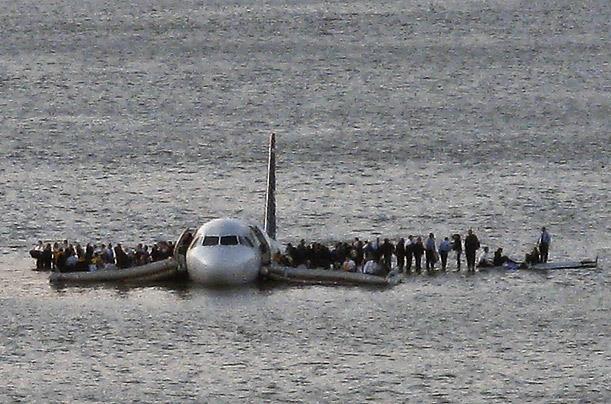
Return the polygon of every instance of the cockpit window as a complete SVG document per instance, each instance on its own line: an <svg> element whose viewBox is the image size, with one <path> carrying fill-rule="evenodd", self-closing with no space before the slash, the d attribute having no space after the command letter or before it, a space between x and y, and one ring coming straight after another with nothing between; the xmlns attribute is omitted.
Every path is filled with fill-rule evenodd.
<svg viewBox="0 0 611 404"><path fill-rule="evenodd" d="M219 237L217 236L205 236L203 242L202 246L209 246L218 245L219 241Z"/></svg>
<svg viewBox="0 0 611 404"><path fill-rule="evenodd" d="M253 243L252 242L248 237L244 236L239 236L240 244L250 247L254 247Z"/></svg>
<svg viewBox="0 0 611 404"><path fill-rule="evenodd" d="M222 236L220 240L221 245L238 245L238 237L234 235L232 236Z"/></svg>

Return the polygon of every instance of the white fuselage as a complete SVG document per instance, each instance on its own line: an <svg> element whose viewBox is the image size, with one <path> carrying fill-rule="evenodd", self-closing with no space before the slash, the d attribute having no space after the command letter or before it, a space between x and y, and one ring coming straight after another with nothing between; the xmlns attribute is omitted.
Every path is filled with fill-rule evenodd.
<svg viewBox="0 0 611 404"><path fill-rule="evenodd" d="M212 220L199 228L186 253L186 265L189 276L193 281L209 286L237 285L253 282L258 278L263 265L269 263L274 243L256 226L250 225L241 220L224 218Z"/></svg>

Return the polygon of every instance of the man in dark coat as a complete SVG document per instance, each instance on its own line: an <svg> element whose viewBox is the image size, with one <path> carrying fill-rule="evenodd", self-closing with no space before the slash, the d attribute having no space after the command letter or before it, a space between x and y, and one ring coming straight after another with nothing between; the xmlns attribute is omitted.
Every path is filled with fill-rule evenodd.
<svg viewBox="0 0 611 404"><path fill-rule="evenodd" d="M296 248L296 258L294 264L296 266L298 266L304 264L306 260L307 250L304 239L302 239Z"/></svg>
<svg viewBox="0 0 611 404"><path fill-rule="evenodd" d="M476 235L474 234L472 229L470 229L466 237L464 242L465 248L465 253L469 272L474 272L475 270L476 251L480 248L480 243Z"/></svg>
<svg viewBox="0 0 611 404"><path fill-rule="evenodd" d="M387 237L384 241L384 242L380 248L383 259L385 269L388 273L391 269L393 251L394 253L394 247L392 243L390 242L388 238Z"/></svg>
<svg viewBox="0 0 611 404"><path fill-rule="evenodd" d="M424 253L425 250L423 242L421 237L417 237L416 241L412 248L413 253L415 261L416 272L419 273L421 272L421 265L422 257Z"/></svg>
<svg viewBox="0 0 611 404"><path fill-rule="evenodd" d="M127 255L123 249L121 244L119 242L114 248L116 264L118 268L123 269L128 267L129 265L129 260Z"/></svg>
<svg viewBox="0 0 611 404"><path fill-rule="evenodd" d="M455 271L460 271L461 267L461 255L463 250L462 247L462 243L461 238L459 234L455 234L451 237L453 238L452 247L452 248L456 253L457 270Z"/></svg>
<svg viewBox="0 0 611 404"><path fill-rule="evenodd" d="M52 248L50 243L47 243L47 244L42 254L43 264L44 269L46 269L50 270L52 267Z"/></svg>
<svg viewBox="0 0 611 404"><path fill-rule="evenodd" d="M395 255L396 255L398 271L403 272L404 265L405 259L405 239L401 238L395 247Z"/></svg>
<svg viewBox="0 0 611 404"><path fill-rule="evenodd" d="M356 238L355 237L355 242L353 245L354 251L355 249L356 258L355 262L358 268L359 268L363 265L365 253L364 255L364 247L363 243L360 239Z"/></svg>

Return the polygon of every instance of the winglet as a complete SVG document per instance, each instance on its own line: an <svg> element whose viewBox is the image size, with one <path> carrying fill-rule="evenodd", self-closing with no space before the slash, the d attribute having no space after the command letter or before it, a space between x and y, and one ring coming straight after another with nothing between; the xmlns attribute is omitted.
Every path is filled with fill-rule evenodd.
<svg viewBox="0 0 611 404"><path fill-rule="evenodd" d="M264 228L269 237L276 240L276 210L275 189L276 185L275 172L275 135L273 132L270 136L268 168L267 185L267 189L265 211L265 219Z"/></svg>

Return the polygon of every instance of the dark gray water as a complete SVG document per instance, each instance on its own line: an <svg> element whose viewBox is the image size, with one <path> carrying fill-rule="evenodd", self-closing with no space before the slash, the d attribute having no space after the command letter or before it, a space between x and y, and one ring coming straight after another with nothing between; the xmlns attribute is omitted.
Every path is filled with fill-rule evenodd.
<svg viewBox="0 0 611 404"><path fill-rule="evenodd" d="M609 5L607 1L479 2L195 2L91 2L5 1L0 14L0 201L4 219L0 225L0 401L358 401L470 402L485 401L606 402L611 398L609 255L611 251L610 166L611 162ZM392 237L433 232L441 236L474 228L483 242L518 258L535 243L540 225L547 225L553 234L552 259L602 257L599 269L537 273L484 273L413 277L391 290L353 288L260 286L233 291L211 291L192 285L52 289L45 275L33 272L26 252L37 239L136 243L176 237L183 227L223 215L262 220L267 134L278 133L279 240L369 238L378 233Z"/></svg>

